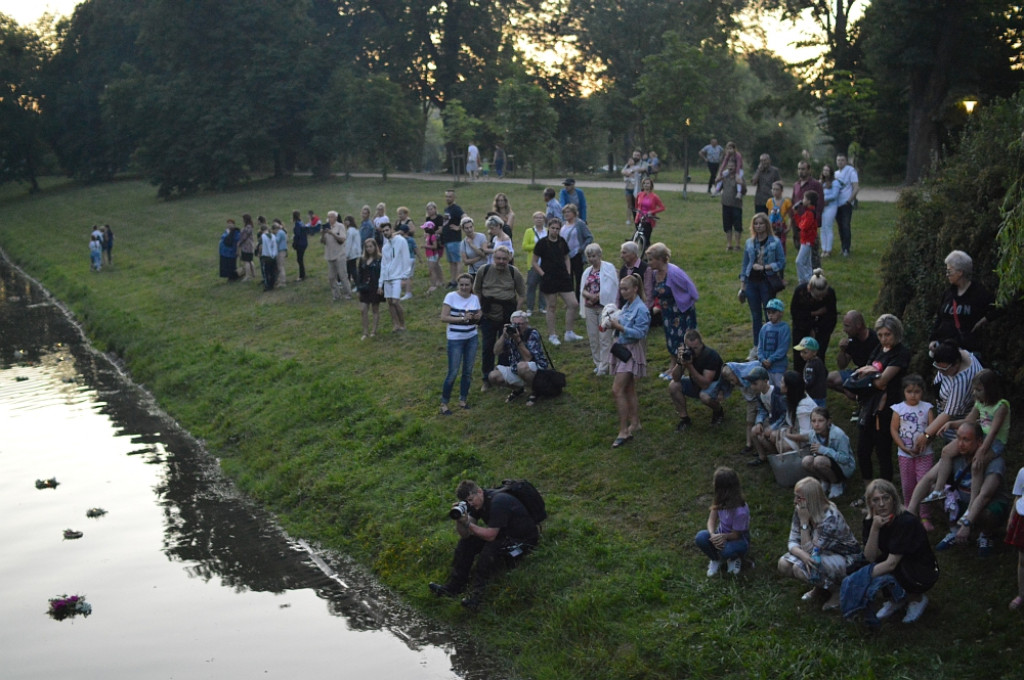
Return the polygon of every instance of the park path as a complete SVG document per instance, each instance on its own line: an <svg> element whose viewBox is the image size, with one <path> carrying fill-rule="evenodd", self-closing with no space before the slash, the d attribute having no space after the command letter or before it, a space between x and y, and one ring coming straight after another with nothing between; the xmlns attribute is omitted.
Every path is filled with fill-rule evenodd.
<svg viewBox="0 0 1024 680"><path fill-rule="evenodd" d="M896 186L866 186L862 185L858 195L858 201L892 203L898 199L902 187ZM455 178L449 174L427 173L389 173L388 178L452 183ZM624 186L620 179L588 179L576 178L576 185L581 188L603 188L620 189ZM493 184L511 184L530 185L532 180L522 177L506 177L499 179L495 178L483 179L477 181ZM660 193L682 192L684 188L683 183L658 181L656 189ZM537 177L536 184L560 188L563 178L549 178ZM703 194L706 190L706 183L698 182L689 182L689 192L693 194ZM351 173L351 177L376 178L380 177L380 173ZM459 177L465 182L465 174Z"/></svg>

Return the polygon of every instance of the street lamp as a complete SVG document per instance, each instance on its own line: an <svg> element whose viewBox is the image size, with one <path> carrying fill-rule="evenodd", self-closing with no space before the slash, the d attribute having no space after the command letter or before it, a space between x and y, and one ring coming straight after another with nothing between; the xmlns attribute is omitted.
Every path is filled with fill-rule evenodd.
<svg viewBox="0 0 1024 680"><path fill-rule="evenodd" d="M968 115L971 115L978 102L977 100L970 99L966 99L962 101L962 103Z"/></svg>

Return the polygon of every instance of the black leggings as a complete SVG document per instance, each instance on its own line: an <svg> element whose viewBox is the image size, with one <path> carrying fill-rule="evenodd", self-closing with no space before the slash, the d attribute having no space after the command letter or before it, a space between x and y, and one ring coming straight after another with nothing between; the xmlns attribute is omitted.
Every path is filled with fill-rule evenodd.
<svg viewBox="0 0 1024 680"><path fill-rule="evenodd" d="M858 427L859 435L857 449L858 460L863 480L868 481L874 479L872 453L878 459L879 477L889 481L893 481L892 444L892 438L890 426L893 412L887 407L869 419L867 423Z"/></svg>
<svg viewBox="0 0 1024 680"><path fill-rule="evenodd" d="M304 255L306 248L295 247L296 258L299 269L299 279L305 279L306 275L306 272L304 264Z"/></svg>

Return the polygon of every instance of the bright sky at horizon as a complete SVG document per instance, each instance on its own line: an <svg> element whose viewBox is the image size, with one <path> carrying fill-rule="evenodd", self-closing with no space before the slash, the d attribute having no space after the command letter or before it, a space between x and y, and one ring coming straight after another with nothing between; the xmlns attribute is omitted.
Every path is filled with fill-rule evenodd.
<svg viewBox="0 0 1024 680"><path fill-rule="evenodd" d="M61 15L70 16L81 0L0 0L0 12L14 19L20 26L33 26L38 19L45 13L51 13L55 15Z"/></svg>

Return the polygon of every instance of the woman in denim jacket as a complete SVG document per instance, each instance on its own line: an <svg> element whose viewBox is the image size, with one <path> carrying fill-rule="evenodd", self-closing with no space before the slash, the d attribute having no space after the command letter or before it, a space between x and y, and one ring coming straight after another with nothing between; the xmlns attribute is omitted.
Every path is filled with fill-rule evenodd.
<svg viewBox="0 0 1024 680"><path fill-rule="evenodd" d="M772 271L782 277L784 273L785 263L785 251L780 241L771 232L768 215L759 212L752 219L750 228L751 234L745 245L740 279L742 285L737 295L740 302L747 302L751 312L753 342L756 347L761 327L766 317L765 305L777 295L768 281L767 274Z"/></svg>
<svg viewBox="0 0 1024 680"><path fill-rule="evenodd" d="M634 273L622 279L619 284L619 292L624 302L616 318L611 318L607 325L616 330L615 344L624 346L631 356L627 359L619 359L613 351L610 360L610 372L614 376L613 389L619 421L619 431L611 447L620 447L633 438L635 432L640 429L638 398L636 392L636 378L646 376L646 339L650 324L650 314L643 299L643 286L640 276Z"/></svg>

